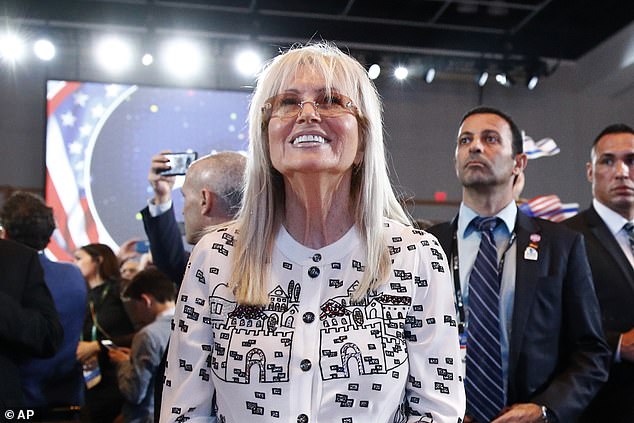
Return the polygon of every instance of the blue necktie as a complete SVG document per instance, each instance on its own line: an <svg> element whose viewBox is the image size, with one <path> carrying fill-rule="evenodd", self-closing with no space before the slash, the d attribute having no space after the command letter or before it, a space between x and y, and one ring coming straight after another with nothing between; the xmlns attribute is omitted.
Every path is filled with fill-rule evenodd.
<svg viewBox="0 0 634 423"><path fill-rule="evenodd" d="M467 413L481 423L488 423L499 414L505 404L505 399L500 342L499 296L500 282L496 247L493 232L498 223L498 217L477 217L471 222L482 235L479 250L469 280L467 345L465 385L467 400Z"/></svg>

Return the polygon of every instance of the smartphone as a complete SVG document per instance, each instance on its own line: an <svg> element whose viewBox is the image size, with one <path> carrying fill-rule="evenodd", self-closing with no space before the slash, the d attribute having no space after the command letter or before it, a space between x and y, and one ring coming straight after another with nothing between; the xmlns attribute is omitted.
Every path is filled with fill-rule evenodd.
<svg viewBox="0 0 634 423"><path fill-rule="evenodd" d="M100 341L100 342L102 346L108 349L116 349L117 347L112 341L107 339L104 339Z"/></svg>
<svg viewBox="0 0 634 423"><path fill-rule="evenodd" d="M145 241L137 241L135 244L135 251L138 253L143 254L148 252L149 250L150 245L148 240L143 240Z"/></svg>
<svg viewBox="0 0 634 423"><path fill-rule="evenodd" d="M197 152L182 152L178 153L166 153L163 155L169 159L169 162L165 164L167 164L171 168L160 172L161 175L166 176L185 175L188 168L197 158L198 156Z"/></svg>

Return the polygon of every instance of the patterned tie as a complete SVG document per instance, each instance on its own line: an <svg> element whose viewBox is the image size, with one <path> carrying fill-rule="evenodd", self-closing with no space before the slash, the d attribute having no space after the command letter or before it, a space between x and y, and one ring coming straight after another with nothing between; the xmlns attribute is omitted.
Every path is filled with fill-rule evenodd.
<svg viewBox="0 0 634 423"><path fill-rule="evenodd" d="M498 217L476 217L472 222L477 230L481 231L482 235L479 249L469 281L468 319L466 369L465 385L467 400L467 413L481 423L487 423L497 416L504 406L505 400L500 341L499 298L500 280L498 268L497 253L493 232L498 223Z"/></svg>
<svg viewBox="0 0 634 423"><path fill-rule="evenodd" d="M623 227L623 228L626 232L628 236L630 248L634 255L634 224L630 222L627 222Z"/></svg>

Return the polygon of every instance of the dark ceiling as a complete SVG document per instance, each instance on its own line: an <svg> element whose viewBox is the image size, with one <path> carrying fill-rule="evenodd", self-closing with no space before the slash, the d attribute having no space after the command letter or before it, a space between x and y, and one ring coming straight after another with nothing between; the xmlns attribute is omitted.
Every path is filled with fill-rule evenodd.
<svg viewBox="0 0 634 423"><path fill-rule="evenodd" d="M14 0L5 2L5 9L0 11L11 21L54 27L98 29L108 25L131 30L177 31L182 30L209 37L253 39L280 46L315 39L332 40L353 50L405 53L490 54L575 60L634 20L634 2L630 0L508 0L504 1L474 0L199 0L173 1L145 0Z"/></svg>

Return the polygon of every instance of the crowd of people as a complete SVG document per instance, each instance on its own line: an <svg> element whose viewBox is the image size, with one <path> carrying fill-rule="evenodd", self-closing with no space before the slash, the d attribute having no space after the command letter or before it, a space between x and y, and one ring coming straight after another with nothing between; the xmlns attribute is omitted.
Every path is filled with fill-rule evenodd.
<svg viewBox="0 0 634 423"><path fill-rule="evenodd" d="M273 59L260 75L249 106L249 153L222 152L200 158L188 168L182 188L186 242L194 246L190 256L183 244L172 202L175 177L162 174L170 168L166 150L151 158L148 180L154 193L141 213L150 251L143 256L135 250L136 239L123 244L117 254L105 244L87 244L74 251L75 264L52 262L43 252L55 228L52 211L39 196L18 191L0 209L0 267L4 278L0 288L0 408L32 408L41 421L132 422L279 422L574 423L634 421L634 211L634 129L624 124L609 125L589 145L587 172L593 195L591 207L560 224L526 215L516 205L517 189L527 163L518 124L503 110L483 106L467 111L457 126L454 164L463 199L452 221L415 223L399 203L387 172L381 100L361 63L326 42L293 48Z"/></svg>

